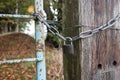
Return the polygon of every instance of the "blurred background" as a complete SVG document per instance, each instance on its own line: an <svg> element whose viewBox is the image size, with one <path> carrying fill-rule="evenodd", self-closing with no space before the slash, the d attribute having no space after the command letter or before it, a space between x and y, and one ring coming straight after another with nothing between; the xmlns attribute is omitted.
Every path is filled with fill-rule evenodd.
<svg viewBox="0 0 120 80"><path fill-rule="evenodd" d="M4 18L0 18L0 46L0 60L13 59L18 58L22 58L35 57L35 47L34 43L35 43L34 37L35 31L35 26L34 20L30 19L20 19ZM47 38L45 42L46 48L45 54L46 58L47 77L47 80L63 80L63 70L62 57L61 40L55 36L50 33L48 33ZM31 62L29 63L12 64L8 65L9 64L0 65L0 80L35 80L36 66L35 62ZM34 13L34 0L0 0L0 13L3 14L30 14ZM44 9L47 15L47 19L50 20L59 21L59 24L50 24L56 27L59 31L60 33L62 30L61 24L62 16L62 0L44 0ZM24 33L27 34L22 37L20 37L21 33ZM9 35L12 33L19 33L16 35ZM19 50L15 47L18 46L19 48ZM28 34L31 37L27 37ZM16 39L20 38L19 39L19 40Z"/></svg>

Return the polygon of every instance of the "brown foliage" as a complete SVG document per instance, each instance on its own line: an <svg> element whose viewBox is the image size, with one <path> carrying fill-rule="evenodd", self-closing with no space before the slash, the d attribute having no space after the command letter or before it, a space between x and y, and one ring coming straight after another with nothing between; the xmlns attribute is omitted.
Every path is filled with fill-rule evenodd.
<svg viewBox="0 0 120 80"><path fill-rule="evenodd" d="M35 57L35 42L33 38L25 34L21 33L15 33L11 34L8 34L0 37L0 60L12 59L17 58L24 58ZM31 62L27 63L12 64L8 64L0 65L0 80L31 80L35 79L36 67L36 66L35 62ZM59 80L63 80L63 76L62 61L62 55L61 50L53 49L55 48L46 47L46 58L47 74L47 80L52 80L50 79Z"/></svg>
<svg viewBox="0 0 120 80"><path fill-rule="evenodd" d="M19 58L19 57L23 58L27 57L31 57L30 53L31 54L33 54L34 56L35 52L35 40L31 37L25 34L21 33L11 33L13 34L8 34L0 37L0 54L1 58L0 59L4 59L4 61L7 57L7 59L12 58L12 59L15 58Z"/></svg>

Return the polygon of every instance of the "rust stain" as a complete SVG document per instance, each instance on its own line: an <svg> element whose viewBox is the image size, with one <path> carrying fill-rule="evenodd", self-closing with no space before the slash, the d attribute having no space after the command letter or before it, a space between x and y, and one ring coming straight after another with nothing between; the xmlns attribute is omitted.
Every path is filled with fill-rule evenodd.
<svg viewBox="0 0 120 80"><path fill-rule="evenodd" d="M44 49L44 44L42 44L41 40L37 40L36 43L36 50L39 51L43 51Z"/></svg>
<svg viewBox="0 0 120 80"><path fill-rule="evenodd" d="M42 69L40 69L40 72L42 72Z"/></svg>

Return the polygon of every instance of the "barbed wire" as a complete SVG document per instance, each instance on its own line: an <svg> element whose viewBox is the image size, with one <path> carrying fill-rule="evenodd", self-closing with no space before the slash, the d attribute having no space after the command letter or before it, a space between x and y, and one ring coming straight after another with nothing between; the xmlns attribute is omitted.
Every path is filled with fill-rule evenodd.
<svg viewBox="0 0 120 80"><path fill-rule="evenodd" d="M97 33L101 31L103 31L109 28L113 29L111 28L114 24L115 26L115 23L119 21L120 17L120 13L118 13L118 15L111 19L105 24L101 26L94 29L89 30L81 32L80 34L79 32L79 35L72 37L68 37L72 39L71 41L75 41L76 40L90 37ZM66 37L62 36L57 29L53 26L49 25L46 21L45 19L44 21L44 17L39 13L33 15L36 16L37 19L41 21L40 22L44 23L47 27L48 28L48 32L49 31L53 34L57 36L63 40L66 41ZM82 26L84 26L83 24Z"/></svg>
<svg viewBox="0 0 120 80"><path fill-rule="evenodd" d="M87 27L94 27L94 26L82 25L84 24L80 25L76 25L71 27L66 27L62 29L65 30L76 28Z"/></svg>

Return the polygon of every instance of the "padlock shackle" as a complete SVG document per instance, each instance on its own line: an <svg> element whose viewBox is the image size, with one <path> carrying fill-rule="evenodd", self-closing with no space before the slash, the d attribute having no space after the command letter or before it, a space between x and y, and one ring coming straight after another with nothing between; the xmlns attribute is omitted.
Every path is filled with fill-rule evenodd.
<svg viewBox="0 0 120 80"><path fill-rule="evenodd" d="M66 42L67 40L72 42L72 38L70 37L66 37Z"/></svg>
<svg viewBox="0 0 120 80"><path fill-rule="evenodd" d="M69 41L72 46L72 38L70 37L66 37L66 41L65 39L64 44L68 44Z"/></svg>
<svg viewBox="0 0 120 80"><path fill-rule="evenodd" d="M73 41L71 37L66 37L66 40L64 42L63 49L63 53L70 54L74 54L74 48Z"/></svg>

